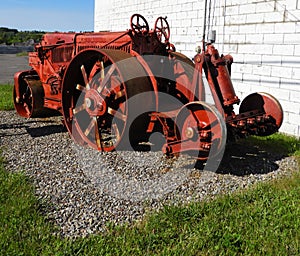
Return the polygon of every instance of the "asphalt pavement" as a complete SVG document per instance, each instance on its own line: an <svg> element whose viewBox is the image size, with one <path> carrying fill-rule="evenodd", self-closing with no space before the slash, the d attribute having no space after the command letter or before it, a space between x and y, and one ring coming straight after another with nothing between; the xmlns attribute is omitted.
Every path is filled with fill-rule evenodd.
<svg viewBox="0 0 300 256"><path fill-rule="evenodd" d="M0 54L0 84L13 84L13 78L15 73L19 71L32 69L31 68L28 64L28 56L16 56L16 54Z"/></svg>

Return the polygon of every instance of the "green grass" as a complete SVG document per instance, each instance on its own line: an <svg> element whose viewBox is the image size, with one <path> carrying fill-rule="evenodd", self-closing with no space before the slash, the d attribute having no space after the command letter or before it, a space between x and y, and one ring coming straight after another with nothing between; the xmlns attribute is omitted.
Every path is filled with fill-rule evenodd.
<svg viewBox="0 0 300 256"><path fill-rule="evenodd" d="M21 173L9 173L4 170L1 158L0 173L0 242L0 255L37 255L40 251L40 245L44 245L51 236L50 227L39 212L39 206L33 192L33 188L30 184L25 175Z"/></svg>
<svg viewBox="0 0 300 256"><path fill-rule="evenodd" d="M48 223L40 212L41 205L33 195L33 188L24 174L20 173L9 173L4 170L1 159L0 164L0 255L154 255L285 255L300 255L300 172L294 173L291 177L281 178L272 182L260 184L248 190L220 197L210 202L194 203L187 206L173 207L166 207L158 213L151 214L140 223L130 226L108 226L108 231L106 235L100 234L75 240L57 237L53 235L54 227ZM298 140L278 135L271 139L264 138L261 143L277 144L276 138L290 141L292 146L300 141ZM291 149L290 153L299 151Z"/></svg>
<svg viewBox="0 0 300 256"><path fill-rule="evenodd" d="M292 155L300 157L300 138L298 138L298 139L293 136L286 135L281 133L275 133L275 134L265 137L258 137L254 136L246 139L244 143L255 145L261 148L263 148L269 152L279 154L281 154L285 156L290 156Z"/></svg>
<svg viewBox="0 0 300 256"><path fill-rule="evenodd" d="M13 98L12 94L13 90L13 85L9 85L5 84L7 85L0 85L0 110L10 110L14 109Z"/></svg>
<svg viewBox="0 0 300 256"><path fill-rule="evenodd" d="M127 252L132 255L139 255L154 252L161 255L236 255L240 254L247 255L299 255L300 249L300 177L299 173L292 178L258 186L257 188L231 196L222 197L210 202L192 204L187 207L167 207L161 212L151 216L142 224L132 229L124 228L117 229L106 237L97 237L90 239L89 245L112 255L120 254ZM101 245L106 245L107 251Z"/></svg>

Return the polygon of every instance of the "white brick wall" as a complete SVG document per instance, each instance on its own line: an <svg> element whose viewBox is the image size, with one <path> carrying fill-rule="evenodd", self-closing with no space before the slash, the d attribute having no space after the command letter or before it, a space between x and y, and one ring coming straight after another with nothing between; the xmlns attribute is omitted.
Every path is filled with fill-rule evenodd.
<svg viewBox="0 0 300 256"><path fill-rule="evenodd" d="M295 135L300 137L300 30L300 0L221 0L219 1L212 1L214 10L210 15L215 17L211 23L217 32L217 41L216 46L220 52L232 55L236 63L233 64L232 77L236 92L241 99L245 97L250 93L257 91L263 91L271 93L281 102L284 110L284 122L280 131ZM167 16L171 29L171 40L175 45L177 50L192 58L195 54L194 49L202 39L204 6L204 0L112 0L108 1L100 0L95 0L95 31L105 30L114 31L122 31L128 29L130 16L135 13L140 13L148 20L150 28L154 26L155 19L159 16Z"/></svg>

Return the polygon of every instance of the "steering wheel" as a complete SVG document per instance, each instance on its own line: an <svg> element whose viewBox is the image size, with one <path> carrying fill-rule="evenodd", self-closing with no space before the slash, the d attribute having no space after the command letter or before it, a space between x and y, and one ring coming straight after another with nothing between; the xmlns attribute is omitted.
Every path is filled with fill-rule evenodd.
<svg viewBox="0 0 300 256"><path fill-rule="evenodd" d="M170 29L169 25L167 21L167 17L163 18L164 17L158 17L155 23L154 30L158 38L162 43L164 39L164 41L165 43L169 41L170 33Z"/></svg>
<svg viewBox="0 0 300 256"><path fill-rule="evenodd" d="M147 34L149 31L149 26L147 21L142 15L138 14L135 14L131 16L131 18L130 22L131 28L134 32L136 34Z"/></svg>

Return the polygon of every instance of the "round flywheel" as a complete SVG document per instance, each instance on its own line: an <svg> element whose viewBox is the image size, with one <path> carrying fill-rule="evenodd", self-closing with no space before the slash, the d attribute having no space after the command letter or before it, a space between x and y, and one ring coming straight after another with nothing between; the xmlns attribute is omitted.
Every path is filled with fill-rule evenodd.
<svg viewBox="0 0 300 256"><path fill-rule="evenodd" d="M140 63L128 53L119 50L95 49L92 49L83 51L76 55L67 68L63 81L63 93L62 97L64 119L69 132L75 141L81 144L103 151L112 151L119 147L124 146L125 141L131 144L139 142L145 135L149 119L147 112L155 102L152 97L152 85L149 78ZM149 92L146 97L134 97L145 92ZM133 96L134 100L129 101ZM138 115L135 113L138 109Z"/></svg>

